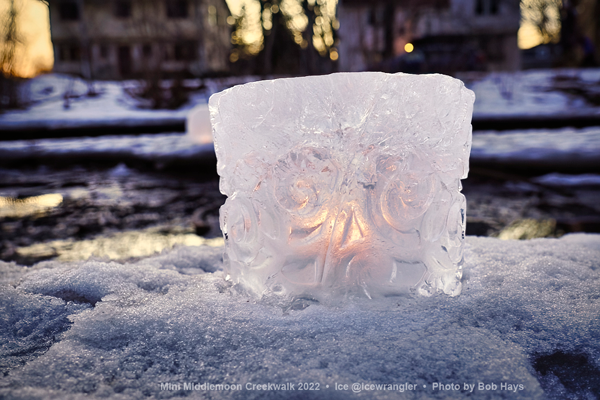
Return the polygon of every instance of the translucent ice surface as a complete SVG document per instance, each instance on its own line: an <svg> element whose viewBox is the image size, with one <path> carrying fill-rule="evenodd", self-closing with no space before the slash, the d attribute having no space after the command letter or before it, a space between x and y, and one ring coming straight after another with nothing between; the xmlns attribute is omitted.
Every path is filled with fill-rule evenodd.
<svg viewBox="0 0 600 400"><path fill-rule="evenodd" d="M358 294L370 297L417 291L425 295L438 291L453 295L460 294L466 204L459 181L467 176L471 139L471 119L474 96L460 81L443 75L415 75L366 72L256 82L234 87L210 97L210 112L222 192L229 197L221 210L221 225L226 243L225 268L231 278L257 294L273 292L288 296L308 296L323 300L341 295Z"/></svg>

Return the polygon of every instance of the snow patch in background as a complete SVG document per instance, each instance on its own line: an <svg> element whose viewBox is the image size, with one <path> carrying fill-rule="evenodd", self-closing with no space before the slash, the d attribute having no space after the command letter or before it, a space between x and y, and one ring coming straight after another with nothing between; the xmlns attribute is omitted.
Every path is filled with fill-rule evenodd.
<svg viewBox="0 0 600 400"><path fill-rule="evenodd" d="M547 129L543 130L507 131L500 132L490 131L480 131L473 135L473 140L471 152L471 161L491 160L509 163L528 161L542 161L556 164L578 162L588 162L597 164L600 157L600 127L588 127L590 128L576 129L570 128L551 130Z"/></svg>
<svg viewBox="0 0 600 400"><path fill-rule="evenodd" d="M24 140L1 142L0 150L5 157L15 158L19 156L37 157L52 156L66 156L84 154L108 156L130 155L149 160L159 160L166 157L176 157L197 156L206 153L212 154L214 150L212 144L204 145L195 144L185 134L175 133L161 134L134 135L116 136L86 137L58 139Z"/></svg>
<svg viewBox="0 0 600 400"><path fill-rule="evenodd" d="M16 252L23 257L38 257L45 254L48 258L53 257L57 261L75 261L86 260L92 257L104 260L125 260L137 257L147 257L175 246L198 246L202 245L215 246L222 246L224 242L222 237L207 239L195 234L193 229L173 229L165 230L166 227L159 226L140 230L131 230L84 240L77 240L73 239L49 241L16 248Z"/></svg>
<svg viewBox="0 0 600 400"><path fill-rule="evenodd" d="M64 139L25 140L0 142L0 159L5 161L33 157L41 159L45 157L80 157L84 155L97 158L134 158L157 163L167 163L176 160L184 160L189 163L204 163L215 158L213 143L198 144L199 138L190 134L172 133L164 134L125 136L111 136ZM590 163L596 165L600 163L600 126L580 129L568 128L551 130L483 131L474 133L470 159L474 161L524 162L547 161L555 164ZM114 174L126 174L122 167Z"/></svg>
<svg viewBox="0 0 600 400"><path fill-rule="evenodd" d="M94 87L100 94L94 97L87 97L88 86L82 79L59 74L46 74L30 80L27 89L32 106L26 110L15 110L0 115L0 126L7 129L27 129L43 127L51 129L93 126L133 126L141 124L171 124L185 121L188 113L197 104L206 104L210 95L235 85L259 80L257 76L232 77L220 79L205 79L201 81L206 89L193 94L187 104L178 110L151 110L138 108L139 102L125 93L125 89L138 85L136 81L103 81L94 83ZM600 107L586 101L584 97L574 95L565 87L566 82L578 88L594 88L600 80L600 68L584 69L558 69L487 73L475 72L458 73L456 77L464 81L466 86L476 93L473 118L540 116L591 116L600 114ZM65 92L72 97L69 108L63 108Z"/></svg>
<svg viewBox="0 0 600 400"><path fill-rule="evenodd" d="M572 91L566 90L565 83L584 90L597 88L600 81L600 68L588 69L550 69L487 73L475 72L468 72L458 73L456 77L464 81L467 88L473 90L477 96L474 108L474 118L483 118L504 116L509 117L540 116L587 116L600 114L600 107L586 101L584 96L575 96Z"/></svg>
<svg viewBox="0 0 600 400"><path fill-rule="evenodd" d="M74 263L45 262L22 270L19 285L0 287L0 331L2 370L5 374L0 380L0 396L21 399L54 398L127 398L199 396L210 399L231 398L397 398L398 392L374 391L333 391L334 383L415 383L418 389L402 393L404 398L458 398L456 391L433 391L432 383L495 383L523 384L523 391L475 391L478 398L536 399L593 398L600 390L600 236L578 234L556 239L506 242L490 238L467 237L462 295L458 297L434 296L428 298L394 297L374 301L352 300L333 308L306 301L283 305L268 299L256 301L226 283L221 270L220 248L185 247L134 263L122 264L93 261ZM160 383L181 383L185 382L222 384L320 382L320 392L234 391L193 392L181 390L161 390ZM14 282L20 277L14 264L0 263L3 282Z"/></svg>
<svg viewBox="0 0 600 400"><path fill-rule="evenodd" d="M251 76L189 81L194 87L204 83L204 89L191 94L188 102L182 107L176 110L160 109L156 110L141 108L141 102L125 92L140 85L139 81L96 81L93 85L97 95L91 97L87 95L89 88L85 81L77 77L53 73L42 75L28 81L24 90L27 94L30 107L24 110L15 110L0 115L0 127L8 129L23 129L46 128L50 129L71 128L84 128L90 126L134 126L142 124L171 124L184 122L187 115L194 106L207 103L208 98L212 94L234 85L254 81L259 78ZM68 108L65 108L65 95L69 97Z"/></svg>
<svg viewBox="0 0 600 400"><path fill-rule="evenodd" d="M596 174L589 174L571 175L556 173L551 173L532 179L534 182L551 186L600 186L600 175Z"/></svg>
<svg viewBox="0 0 600 400"><path fill-rule="evenodd" d="M28 91L30 99L33 103L28 109L11 111L0 116L0 125L6 128L25 128L46 127L51 129L83 127L91 125L97 125L101 126L118 124L124 126L131 126L143 123L171 123L183 120L191 106L186 106L176 110L153 110L136 108L137 102L124 92L124 88L134 82L113 82L109 81L95 82L94 86L99 95L92 97L87 96L88 86L82 79L60 74L46 74L28 81ZM70 96L69 107L65 108L64 94Z"/></svg>

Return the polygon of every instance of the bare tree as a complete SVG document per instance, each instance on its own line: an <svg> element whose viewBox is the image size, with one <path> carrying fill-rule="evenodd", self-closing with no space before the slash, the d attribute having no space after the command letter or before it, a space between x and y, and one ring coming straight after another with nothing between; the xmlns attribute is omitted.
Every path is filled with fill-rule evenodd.
<svg viewBox="0 0 600 400"><path fill-rule="evenodd" d="M4 23L3 42L3 48L1 61L2 71L5 74L13 76L15 71L15 53L17 45L19 41L17 29L17 16L18 14L16 9L14 0L10 0L8 10L3 19Z"/></svg>
<svg viewBox="0 0 600 400"><path fill-rule="evenodd" d="M335 26L338 21L328 11L329 4L334 4L334 0L296 0L292 2L284 2L280 0L254 0L258 10L256 15L252 15L245 6L235 20L233 24L232 42L234 46L230 59L234 62L241 58L250 64L255 64L257 72L267 76L273 73L275 60L282 57L274 50L287 51L286 57L298 57L300 65L299 74L312 74L322 72L322 64L337 59ZM258 41L248 43L244 37L252 27L252 21L259 21L261 34ZM280 46L286 42L289 46Z"/></svg>
<svg viewBox="0 0 600 400"><path fill-rule="evenodd" d="M17 18L18 14L14 0L10 0L8 11L2 18L4 29L2 33L3 35L2 51L0 55L0 65L1 69L0 80L0 110L6 107L6 109L19 107L18 84L15 74L15 56L16 48L20 41L17 29Z"/></svg>
<svg viewBox="0 0 600 400"><path fill-rule="evenodd" d="M562 0L521 0L520 6L521 10L522 21L530 24L536 27L542 38L543 43L558 42L561 35L561 18Z"/></svg>

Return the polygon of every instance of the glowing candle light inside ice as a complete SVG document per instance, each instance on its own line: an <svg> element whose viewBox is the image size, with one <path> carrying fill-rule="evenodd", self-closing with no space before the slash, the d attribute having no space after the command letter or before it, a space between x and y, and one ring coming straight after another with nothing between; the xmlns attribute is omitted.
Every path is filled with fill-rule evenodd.
<svg viewBox="0 0 600 400"><path fill-rule="evenodd" d="M310 296L322 300L353 293L370 297L415 291L424 294L440 291L453 295L460 293L460 285L466 202L460 191L460 179L466 178L471 141L471 118L474 95L458 80L442 75L413 76L404 74L362 73L341 73L325 76L264 81L234 87L210 97L210 112L222 192L229 197L221 210L221 226L226 242L225 265L230 278L259 295L269 291L288 296Z"/></svg>

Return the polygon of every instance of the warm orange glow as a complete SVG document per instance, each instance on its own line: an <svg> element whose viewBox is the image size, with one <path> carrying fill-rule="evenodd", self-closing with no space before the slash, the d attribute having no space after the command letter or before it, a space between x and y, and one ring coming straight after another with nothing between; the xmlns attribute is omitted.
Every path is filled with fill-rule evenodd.
<svg viewBox="0 0 600 400"><path fill-rule="evenodd" d="M166 249L170 249L177 245L190 246L198 246L205 245L213 247L224 246L223 238L206 239L198 236L190 229L175 229L167 234L160 228L149 228L149 229L120 232L113 235L104 236L92 239L77 241L72 239L38 243L24 247L17 247L16 252L23 257L56 257L56 261L65 262L88 260L92 256L114 260L121 260L133 257L145 257L159 253Z"/></svg>
<svg viewBox="0 0 600 400"><path fill-rule="evenodd" d="M340 213L337 208L332 211L334 218L330 218L329 222L331 230L333 228L332 244L335 251L342 250L346 251L351 248L356 249L359 243L363 243L369 233L367 223L362 216L360 206L354 203L351 207L343 209Z"/></svg>
<svg viewBox="0 0 600 400"><path fill-rule="evenodd" d="M51 70L54 63L54 57L50 35L49 16L48 7L42 2L38 0L15 0L15 6L17 13L17 31L20 41L15 50L15 57L14 72L17 76L26 77L32 77L37 75L41 72ZM4 19L9 9L10 3L8 0L0 0L0 16L5 24ZM4 46L2 41L4 38L0 38L0 46Z"/></svg>
<svg viewBox="0 0 600 400"><path fill-rule="evenodd" d="M348 226L347 231L347 238L346 243L349 244L364 238L366 234L366 230L364 221L357 217L357 212L353 209L351 220L347 222Z"/></svg>
<svg viewBox="0 0 600 400"><path fill-rule="evenodd" d="M310 44L302 38L302 34L307 28L309 21L303 10L301 2L294 0L282 0L277 4L272 5L263 11L263 20L261 24L260 5L260 0L226 0L234 19L242 16L242 9L245 13L239 33L240 43L246 44L250 54L255 55L262 50L260 46L264 39L262 29L272 30L272 14L282 12L287 19L286 26L294 36L294 41L304 49ZM339 22L336 17L336 9L338 0L312 0L311 5L319 5L319 14L315 20L314 33L312 40L314 47L321 55L326 56L329 47L333 46L334 41L333 30L339 29ZM333 60L331 51L329 57Z"/></svg>
<svg viewBox="0 0 600 400"><path fill-rule="evenodd" d="M543 2L532 0L522 0L520 4L521 14L521 25L518 34L518 45L520 49L528 49L544 43L555 42L560 38L561 22L560 11L562 4L562 0L546 0ZM547 34L543 36L538 27L538 24L542 23L545 19L544 23Z"/></svg>
<svg viewBox="0 0 600 400"><path fill-rule="evenodd" d="M528 49L536 46L543 43L543 38L539 32L539 31L534 25L527 23L522 23L522 24L518 32L518 45L520 49Z"/></svg>
<svg viewBox="0 0 600 400"><path fill-rule="evenodd" d="M407 53L411 53L414 49L414 45L411 43L406 43L404 47L405 52Z"/></svg>
<svg viewBox="0 0 600 400"><path fill-rule="evenodd" d="M63 200L63 196L59 194L47 194L23 199L17 199L9 197L0 197L0 217L13 217L20 218L32 215L44 213L61 204Z"/></svg>

